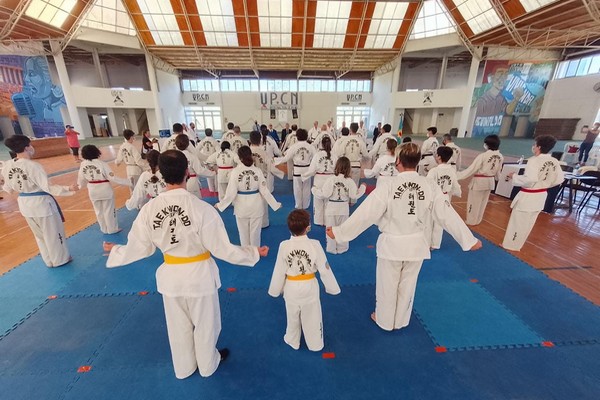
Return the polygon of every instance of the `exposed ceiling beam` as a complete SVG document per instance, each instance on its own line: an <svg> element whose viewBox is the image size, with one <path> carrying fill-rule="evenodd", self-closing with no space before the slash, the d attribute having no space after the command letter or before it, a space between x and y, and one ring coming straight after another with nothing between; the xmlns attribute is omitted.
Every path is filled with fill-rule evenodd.
<svg viewBox="0 0 600 400"><path fill-rule="evenodd" d="M303 70L306 46L307 25L308 13L308 0L304 0L304 11L303 26L302 43L301 54L301 58L297 73L297 78L300 78Z"/></svg>
<svg viewBox="0 0 600 400"><path fill-rule="evenodd" d="M254 58L253 51L253 47L251 34L250 29L250 22L248 12L248 3L247 5L248 0L243 0L244 12L246 26L248 41L248 46L250 57L250 62L251 68L255 74L258 79L259 75Z"/></svg>
<svg viewBox="0 0 600 400"><path fill-rule="evenodd" d="M192 28L190 20L188 11L185 4L183 0L179 0L179 5L183 11L185 16L185 22L189 30L188 40L190 40L192 44L200 67L216 78L218 78L218 75L215 70L213 66L204 59L201 53L194 34L192 32ZM178 0L172 0L172 4L177 1ZM178 22L179 25L179 19Z"/></svg>
<svg viewBox="0 0 600 400"><path fill-rule="evenodd" d="M83 6L80 12L76 17L65 36L61 41L60 48L61 52L65 50L68 45L75 35L81 24L85 19L90 11L94 3L94 0L87 0Z"/></svg>
<svg viewBox="0 0 600 400"><path fill-rule="evenodd" d="M336 79L339 79L349 72L350 72L353 66L357 51L360 41L361 34L363 29L363 25L367 17L367 14L370 13L371 18L374 11L375 3L369 4L369 0L366 0L362 5L362 13L360 21L354 43L354 46L352 54L340 68L336 74ZM353 2L353 7L357 3Z"/></svg>
<svg viewBox="0 0 600 400"><path fill-rule="evenodd" d="M17 6L0 32L0 40L3 40L9 36L18 23L21 18L24 14L30 4L32 0L25 0L18 2Z"/></svg>
<svg viewBox="0 0 600 400"><path fill-rule="evenodd" d="M600 23L600 1L596 0L581 0L588 12L592 19L598 23Z"/></svg>
<svg viewBox="0 0 600 400"><path fill-rule="evenodd" d="M523 47L525 46L525 42L519 33L513 21L508 14L506 10L500 0L490 0L491 5L513 39L517 45Z"/></svg>

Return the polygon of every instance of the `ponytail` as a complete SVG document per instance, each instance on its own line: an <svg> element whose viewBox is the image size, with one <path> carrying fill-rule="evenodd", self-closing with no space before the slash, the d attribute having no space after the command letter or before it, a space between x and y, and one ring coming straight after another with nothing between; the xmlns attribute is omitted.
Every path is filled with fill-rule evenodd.
<svg viewBox="0 0 600 400"><path fill-rule="evenodd" d="M331 159L331 138L327 135L325 136L324 136L321 143L324 151L326 151L327 155L327 159Z"/></svg>
<svg viewBox="0 0 600 400"><path fill-rule="evenodd" d="M250 148L250 147L245 145L245 146L240 147L238 151L238 156L240 160L245 166L249 167L253 165L254 164L254 160L252 156L252 152Z"/></svg>
<svg viewBox="0 0 600 400"><path fill-rule="evenodd" d="M150 150L146 155L146 159L151 169L151 171L153 175L150 180L153 183L157 183L159 179L156 175L156 173L158 169L158 162L160 154L158 151L154 150Z"/></svg>

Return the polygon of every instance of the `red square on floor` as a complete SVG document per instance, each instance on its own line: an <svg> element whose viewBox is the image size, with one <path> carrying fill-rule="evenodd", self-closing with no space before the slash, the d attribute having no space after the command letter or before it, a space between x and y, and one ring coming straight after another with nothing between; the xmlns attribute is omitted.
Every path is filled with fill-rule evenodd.
<svg viewBox="0 0 600 400"><path fill-rule="evenodd" d="M447 348L443 346L439 346L435 348L435 351L438 353L443 353L447 352Z"/></svg>
<svg viewBox="0 0 600 400"><path fill-rule="evenodd" d="M80 373L85 373L89 372L92 368L92 366L82 366L78 368L77 372Z"/></svg>
<svg viewBox="0 0 600 400"><path fill-rule="evenodd" d="M47 297L49 298L47 299L52 300L57 299L58 296L56 295L52 295Z"/></svg>
<svg viewBox="0 0 600 400"><path fill-rule="evenodd" d="M231 287L226 289L228 293L229 292L235 292L238 290L235 288Z"/></svg>
<svg viewBox="0 0 600 400"><path fill-rule="evenodd" d="M335 353L333 352L329 352L327 353L323 353L322 356L323 359L331 359L335 358Z"/></svg>
<svg viewBox="0 0 600 400"><path fill-rule="evenodd" d="M148 295L149 292L147 291L141 291L138 293L140 296L144 296Z"/></svg>
<svg viewBox="0 0 600 400"><path fill-rule="evenodd" d="M542 341L542 346L545 347L553 347L555 346L553 342L549 341L544 341L543 343Z"/></svg>
<svg viewBox="0 0 600 400"><path fill-rule="evenodd" d="M478 279L470 279L470 282L475 283L479 282L478 281Z"/></svg>

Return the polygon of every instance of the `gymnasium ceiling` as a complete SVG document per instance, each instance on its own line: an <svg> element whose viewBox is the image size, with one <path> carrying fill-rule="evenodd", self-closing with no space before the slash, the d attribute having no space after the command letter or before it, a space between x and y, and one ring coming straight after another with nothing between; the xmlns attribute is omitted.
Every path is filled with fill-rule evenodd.
<svg viewBox="0 0 600 400"><path fill-rule="evenodd" d="M574 52L583 49L600 49L600 0L343 0L337 1L315 0L0 0L0 40L3 44L26 43L33 41L59 40L65 50L82 28L91 28L138 37L143 47L157 58L179 70L203 70L215 75L231 70L243 71L293 71L300 75L304 71L328 71L340 76L349 71L373 72L402 53L408 41L441 35L458 35L468 52L477 46L492 47L513 47L523 49L566 49Z"/></svg>

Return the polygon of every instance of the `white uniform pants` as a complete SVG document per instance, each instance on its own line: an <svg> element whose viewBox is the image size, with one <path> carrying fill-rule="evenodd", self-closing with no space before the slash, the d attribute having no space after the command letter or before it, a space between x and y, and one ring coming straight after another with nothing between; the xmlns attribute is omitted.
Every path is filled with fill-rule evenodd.
<svg viewBox="0 0 600 400"><path fill-rule="evenodd" d="M228 184L227 182L223 183L218 183L218 195L219 201L222 201L225 196Z"/></svg>
<svg viewBox="0 0 600 400"><path fill-rule="evenodd" d="M199 297L175 297L163 296L163 300L168 334L175 374L178 379L183 379L193 374L197 368L201 376L208 377L215 372L220 362L220 354L216 348L216 344L221 330L221 318L218 294L215 290L215 294Z"/></svg>
<svg viewBox="0 0 600 400"><path fill-rule="evenodd" d="M489 199L490 190L474 190L470 189L468 195L466 225L476 225L480 224L483 218L486 206Z"/></svg>
<svg viewBox="0 0 600 400"><path fill-rule="evenodd" d="M67 246L64 225L59 214L46 217L25 217L26 220L35 237L40 253L41 258L48 267L58 267L68 262L70 258L70 254Z"/></svg>
<svg viewBox="0 0 600 400"><path fill-rule="evenodd" d="M263 201L264 214L263 212L261 227L264 228L268 227L270 225L269 218L269 207L267 202L265 201Z"/></svg>
<svg viewBox="0 0 600 400"><path fill-rule="evenodd" d="M200 190L200 185L197 176L192 177L190 176L187 181L186 185L187 191L201 199L202 199L202 196Z"/></svg>
<svg viewBox="0 0 600 400"><path fill-rule="evenodd" d="M360 180L361 174L361 170L360 166L352 166L351 171L351 177L354 181L358 189Z"/></svg>
<svg viewBox="0 0 600 400"><path fill-rule="evenodd" d="M131 183L130 192L132 195L133 193L133 191L140 177L140 175L128 175L128 178Z"/></svg>
<svg viewBox="0 0 600 400"><path fill-rule="evenodd" d="M255 246L260 247L261 237L262 216L252 218L244 218L236 217L236 221L239 233L241 246Z"/></svg>
<svg viewBox="0 0 600 400"><path fill-rule="evenodd" d="M217 191L216 177L212 176L212 177L210 176L206 178L207 180L207 184L209 191L213 193Z"/></svg>
<svg viewBox="0 0 600 400"><path fill-rule="evenodd" d="M119 230L116 212L115 207L115 201L113 197L109 199L97 200L91 200L93 205L94 210L97 218L100 229L102 233L109 234L115 233Z"/></svg>
<svg viewBox="0 0 600 400"><path fill-rule="evenodd" d="M441 246L443 234L443 229L441 225L433 221L433 225L431 234L431 238L430 247L434 249L439 249Z"/></svg>
<svg viewBox="0 0 600 400"><path fill-rule="evenodd" d="M426 156L420 160L420 161L417 168L418 170L419 175L423 176L427 176L429 170L433 169L437 164L434 157L430 155L431 156Z"/></svg>
<svg viewBox="0 0 600 400"><path fill-rule="evenodd" d="M293 180L293 160L289 160L287 163L287 172L288 180Z"/></svg>
<svg viewBox="0 0 600 400"><path fill-rule="evenodd" d="M503 241L502 246L506 249L516 251L520 251L528 237L534 225L539 214L539 211L524 211L513 209L509 221Z"/></svg>
<svg viewBox="0 0 600 400"><path fill-rule="evenodd" d="M338 242L334 239L329 238L326 234L326 252L333 254L341 254L349 250L349 242ZM326 215L325 217L326 227L338 226L345 222L349 217L345 215Z"/></svg>
<svg viewBox="0 0 600 400"><path fill-rule="evenodd" d="M287 280L284 287L284 296L286 308L287 322L287 326L284 341L293 348L297 350L300 345L301 332L303 332L308 349L312 351L320 351L324 348L322 314L319 293L319 285L316 279L312 279L307 281L293 281Z"/></svg>
<svg viewBox="0 0 600 400"><path fill-rule="evenodd" d="M377 323L382 329L390 331L394 329L400 329L408 325L412 311L414 297L418 275L421 269L422 261L394 261L377 258L376 285L376 308L375 308Z"/></svg>
<svg viewBox="0 0 600 400"><path fill-rule="evenodd" d="M293 187L295 203L295 209L305 209L309 208L310 204L311 192L311 179L307 180L303 182L301 176L293 176Z"/></svg>

